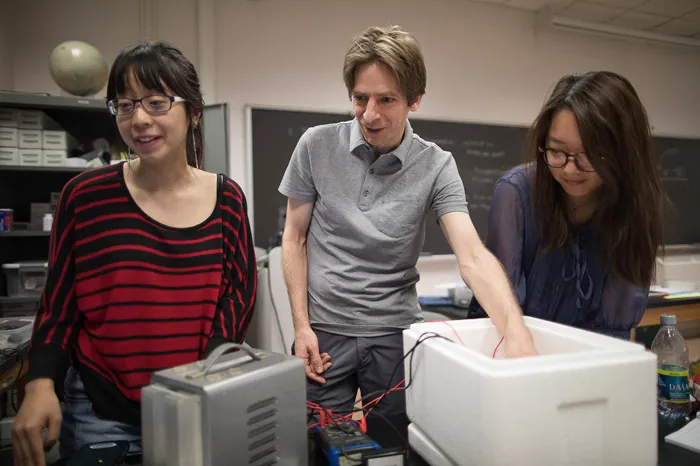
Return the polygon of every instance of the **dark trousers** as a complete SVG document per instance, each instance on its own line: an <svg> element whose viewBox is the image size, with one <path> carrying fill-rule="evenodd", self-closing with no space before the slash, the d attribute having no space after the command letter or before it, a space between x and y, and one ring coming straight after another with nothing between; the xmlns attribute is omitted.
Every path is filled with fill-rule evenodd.
<svg viewBox="0 0 700 466"><path fill-rule="evenodd" d="M377 337L350 337L314 330L318 338L320 353L329 353L332 365L323 376L327 382L323 384L307 379L307 400L315 403L334 412L347 413L354 409L358 387L363 398L363 405L379 396L399 383L404 377L403 360L403 338L401 333ZM384 397L366 417L369 437L384 448L393 447L406 447L408 421L406 415L405 393L401 390L390 393ZM318 421L317 415L312 423Z"/></svg>

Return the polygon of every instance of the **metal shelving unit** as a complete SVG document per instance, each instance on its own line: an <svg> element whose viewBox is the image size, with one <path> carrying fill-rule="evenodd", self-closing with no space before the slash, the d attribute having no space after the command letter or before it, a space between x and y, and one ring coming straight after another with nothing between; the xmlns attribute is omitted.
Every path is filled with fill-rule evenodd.
<svg viewBox="0 0 700 466"><path fill-rule="evenodd" d="M55 121L81 144L88 144L98 138L104 138L111 143L115 143L117 134L112 115L108 111L104 100L57 96L42 94L11 92L0 92L0 108L10 108L40 110ZM30 222L30 203L50 203L50 192L59 192L69 180L88 168L84 167L6 166L0 165L0 208L13 208L15 222ZM0 232L0 264L28 260L42 260L48 256L49 232L34 230L15 230L8 232ZM24 297L10 298L6 296L6 287L4 274L0 273L0 315L24 304L35 303L39 298Z"/></svg>
<svg viewBox="0 0 700 466"><path fill-rule="evenodd" d="M77 173L84 171L87 167L73 167L69 166L57 167L50 167L28 166L19 166L0 165L0 170L5 171L35 172L50 172Z"/></svg>
<svg viewBox="0 0 700 466"><path fill-rule="evenodd" d="M67 110L90 110L100 112L106 111L106 105L104 100L73 97L53 96L45 94L41 94L14 92L0 92L0 106L6 107L48 110L56 109Z"/></svg>
<svg viewBox="0 0 700 466"><path fill-rule="evenodd" d="M14 297L0 296L0 304L18 304L35 303L39 301L41 297L37 295L38 296L22 296Z"/></svg>
<svg viewBox="0 0 700 466"><path fill-rule="evenodd" d="M29 230L15 230L17 231L0 232L0 238L8 238L29 237L46 237L50 236L50 232L45 231Z"/></svg>

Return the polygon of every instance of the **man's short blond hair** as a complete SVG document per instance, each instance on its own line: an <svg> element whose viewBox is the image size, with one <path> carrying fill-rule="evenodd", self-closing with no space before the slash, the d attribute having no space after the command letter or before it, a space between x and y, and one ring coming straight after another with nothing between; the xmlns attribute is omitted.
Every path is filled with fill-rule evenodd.
<svg viewBox="0 0 700 466"><path fill-rule="evenodd" d="M371 27L353 39L345 56L343 72L345 85L351 98L355 83L355 75L358 68L369 63L381 63L390 69L394 75L410 106L421 96L425 93L426 81L426 70L424 60L419 44L413 35L405 31L399 26L391 26L389 27Z"/></svg>

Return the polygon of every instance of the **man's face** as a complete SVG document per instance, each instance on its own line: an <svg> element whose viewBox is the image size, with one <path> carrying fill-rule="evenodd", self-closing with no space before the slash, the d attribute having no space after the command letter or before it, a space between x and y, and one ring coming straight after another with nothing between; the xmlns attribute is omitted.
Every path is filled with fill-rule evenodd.
<svg viewBox="0 0 700 466"><path fill-rule="evenodd" d="M409 105L406 97L400 88L391 70L383 64L373 62L358 67L355 73L355 85L351 94L354 112L365 140L372 148L377 156L391 151L400 145L403 137L408 112L417 110L422 96L419 96L413 104Z"/></svg>

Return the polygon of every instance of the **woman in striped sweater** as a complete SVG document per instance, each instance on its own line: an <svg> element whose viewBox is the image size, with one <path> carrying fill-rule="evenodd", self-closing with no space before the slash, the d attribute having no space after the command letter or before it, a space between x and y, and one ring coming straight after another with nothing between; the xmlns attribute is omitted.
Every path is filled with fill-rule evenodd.
<svg viewBox="0 0 700 466"><path fill-rule="evenodd" d="M87 171L73 178L62 191L51 236L48 280L36 316L29 361L29 383L13 429L13 449L17 465L44 465L44 451L60 437L61 456L72 456L82 445L107 440L129 440L131 455L140 453L140 392L154 371L199 360L224 341L242 342L252 317L257 284L256 263L245 198L240 186L228 177L199 170L203 154L201 124L203 104L198 76L192 63L175 48L163 43L150 43L126 49L116 58L110 73L107 92L108 106L130 155L128 162ZM49 429L44 443L40 435L43 428Z"/></svg>

